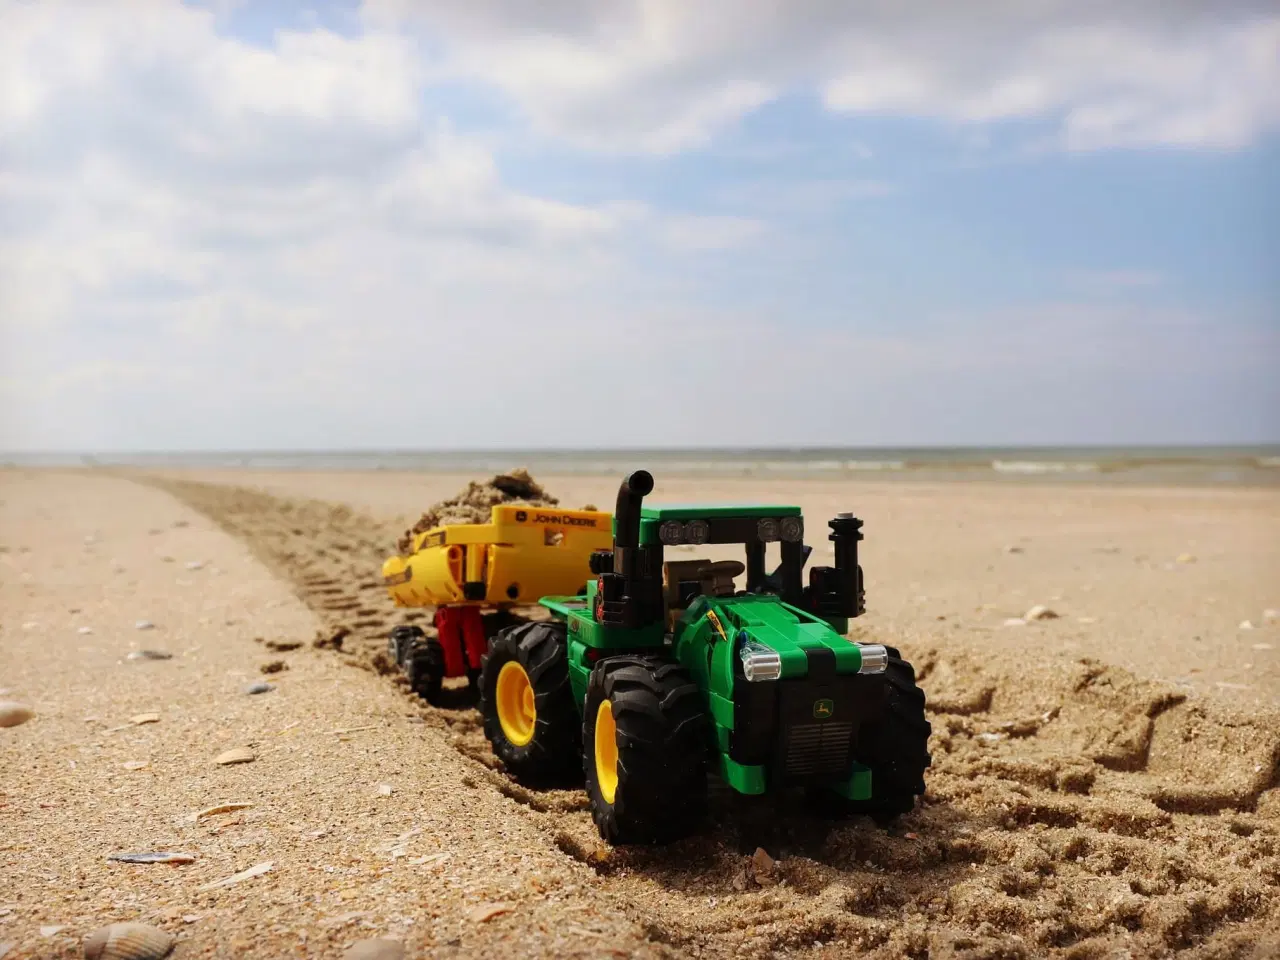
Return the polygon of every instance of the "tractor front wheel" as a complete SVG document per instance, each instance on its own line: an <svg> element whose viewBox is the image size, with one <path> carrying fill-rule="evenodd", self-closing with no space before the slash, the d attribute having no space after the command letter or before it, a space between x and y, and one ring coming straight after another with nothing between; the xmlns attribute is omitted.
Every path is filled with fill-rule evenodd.
<svg viewBox="0 0 1280 960"><path fill-rule="evenodd" d="M614 844L646 844L671 842L694 831L707 808L707 777L711 728L699 689L689 673L678 664L647 657L617 656L601 661L590 674L585 700L583 722L583 766L593 818L603 839Z"/></svg>
<svg viewBox="0 0 1280 960"><path fill-rule="evenodd" d="M925 789L924 776L932 761L927 747L932 727L925 714L925 695L916 682L914 669L910 663L902 659L897 649L890 647L888 664L885 672L886 698L880 714L862 723L857 736L854 759L871 769L872 793L870 799L850 800L825 791L817 798L819 807L829 809L840 815L869 815L882 824L912 810Z"/></svg>
<svg viewBox="0 0 1280 960"><path fill-rule="evenodd" d="M565 627L559 623L540 621L523 623L503 630L494 637L487 652L479 682L484 733L496 755L515 778L528 783L549 783L571 776L577 769L580 727L570 685Z"/></svg>

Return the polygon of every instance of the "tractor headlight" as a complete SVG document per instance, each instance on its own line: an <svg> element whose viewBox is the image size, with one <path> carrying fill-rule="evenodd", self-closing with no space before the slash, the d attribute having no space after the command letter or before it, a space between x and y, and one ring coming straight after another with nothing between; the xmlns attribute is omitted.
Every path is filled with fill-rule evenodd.
<svg viewBox="0 0 1280 960"><path fill-rule="evenodd" d="M684 538L684 526L679 521L669 520L661 524L659 531L660 540L667 545L673 545L681 543Z"/></svg>
<svg viewBox="0 0 1280 960"><path fill-rule="evenodd" d="M709 523L705 520L701 519L697 519L689 522L685 531L685 537L690 544L700 545L705 543L709 540L710 532Z"/></svg>
<svg viewBox="0 0 1280 960"><path fill-rule="evenodd" d="M745 677L749 681L754 682L775 680L780 677L782 664L780 653L755 641L745 642L739 652Z"/></svg>
<svg viewBox="0 0 1280 960"><path fill-rule="evenodd" d="M784 517L780 523L780 535L783 540L791 542L796 542L801 540L803 535L803 523L800 517Z"/></svg>
<svg viewBox="0 0 1280 960"><path fill-rule="evenodd" d="M778 520L771 518L763 518L758 521L757 530L759 539L764 542L771 542L776 541L779 537L779 529Z"/></svg>
<svg viewBox="0 0 1280 960"><path fill-rule="evenodd" d="M863 674L879 674L885 672L888 662L888 652L886 646L879 644L858 644L861 656L861 663L858 673Z"/></svg>

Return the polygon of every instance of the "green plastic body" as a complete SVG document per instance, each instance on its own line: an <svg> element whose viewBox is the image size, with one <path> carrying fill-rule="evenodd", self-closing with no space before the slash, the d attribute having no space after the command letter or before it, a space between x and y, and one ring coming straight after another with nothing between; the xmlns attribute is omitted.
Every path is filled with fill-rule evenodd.
<svg viewBox="0 0 1280 960"><path fill-rule="evenodd" d="M858 674L862 661L859 645L846 638L847 620L827 621L767 593L719 597L697 596L668 631L664 622L637 629L621 629L596 623L593 614L597 582L588 581L586 596L543 597L539 602L566 623L570 679L576 706L582 712L590 670L602 659L617 654L642 654L678 662L687 669L705 697L706 712L712 721L717 754L713 769L732 789L745 794L767 793L771 777L767 764L743 765L730 758L731 739L735 726L735 698L749 682L743 674L739 652L743 642L754 642L776 652L781 660L781 682L804 679L810 666L808 651L824 648L832 653L838 675ZM644 509L641 521L641 543L656 542L658 524L667 519L691 519L716 516L753 517L800 516L800 508L768 506L681 506ZM871 796L871 771L855 763L849 777L825 786L855 801ZM833 714L844 714L841 703L831 706Z"/></svg>

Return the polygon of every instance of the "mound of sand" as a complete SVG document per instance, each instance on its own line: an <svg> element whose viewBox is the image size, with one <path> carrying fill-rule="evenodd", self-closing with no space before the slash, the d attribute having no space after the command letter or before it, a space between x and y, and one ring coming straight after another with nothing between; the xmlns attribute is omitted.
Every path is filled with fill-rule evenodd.
<svg viewBox="0 0 1280 960"><path fill-rule="evenodd" d="M506 474L496 475L484 483L470 482L467 487L450 499L433 504L397 542L399 553L406 554L411 550L414 536L438 526L456 524L481 524L490 521L492 506L510 504L526 504L532 506L558 506L559 499L549 494L523 467Z"/></svg>

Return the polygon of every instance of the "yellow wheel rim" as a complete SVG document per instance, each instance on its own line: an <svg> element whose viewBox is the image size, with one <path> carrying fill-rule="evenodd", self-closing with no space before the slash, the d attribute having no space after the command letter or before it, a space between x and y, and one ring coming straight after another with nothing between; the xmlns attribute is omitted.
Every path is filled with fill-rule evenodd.
<svg viewBox="0 0 1280 960"><path fill-rule="evenodd" d="M528 675L519 662L509 661L500 670L496 685L496 703L498 719L503 732L509 741L516 746L524 746L532 740L535 728L536 714L534 690Z"/></svg>
<svg viewBox="0 0 1280 960"><path fill-rule="evenodd" d="M594 750L597 780L602 797L608 803L613 804L618 783L617 764L618 755L616 736L616 727L609 700L602 700L597 711L594 738Z"/></svg>

